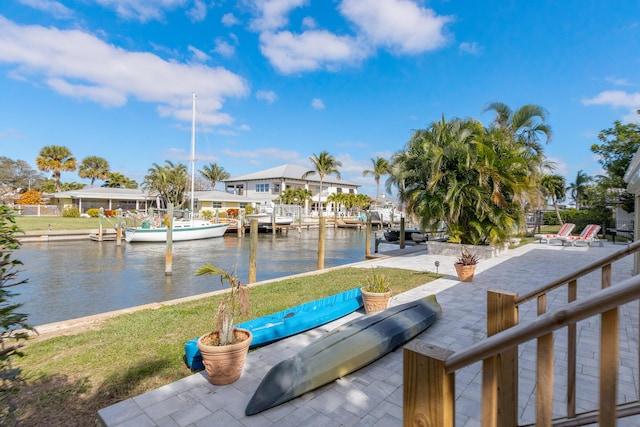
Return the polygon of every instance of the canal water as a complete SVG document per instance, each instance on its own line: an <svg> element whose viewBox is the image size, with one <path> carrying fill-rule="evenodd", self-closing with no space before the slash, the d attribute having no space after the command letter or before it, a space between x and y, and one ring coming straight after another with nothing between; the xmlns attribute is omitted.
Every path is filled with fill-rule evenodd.
<svg viewBox="0 0 640 427"><path fill-rule="evenodd" d="M12 300L24 304L19 311L29 313L28 324L35 326L155 302L159 302L203 293L224 288L217 276L194 276L194 272L205 263L235 271L244 284L248 279L250 237L248 233L243 237L228 235L221 238L173 243L173 275L165 276L165 261L166 245L153 243L124 243L119 247L112 241L105 242L79 241L24 243L13 257L23 262L20 278L27 278L29 282L14 289L21 295ZM287 233L260 233L258 237L257 266L257 280L261 281L316 270L318 257L318 228L300 231L291 230ZM366 231L352 229L326 228L325 268L364 261Z"/></svg>

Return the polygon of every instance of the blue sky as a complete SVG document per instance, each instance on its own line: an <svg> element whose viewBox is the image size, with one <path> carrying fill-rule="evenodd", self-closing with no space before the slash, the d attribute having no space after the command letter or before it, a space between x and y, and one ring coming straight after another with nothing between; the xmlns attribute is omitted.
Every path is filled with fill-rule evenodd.
<svg viewBox="0 0 640 427"><path fill-rule="evenodd" d="M579 169L594 175L602 172L589 146L598 142L597 134L617 121L638 121L635 111L640 108L640 4L639 0L605 1L546 1L295 0L217 1L195 0L1 0L0 9L0 155L29 162L35 168L35 158L42 147L55 144L69 147L78 161L93 154L108 159L111 169L140 182L153 163L189 161L192 92L198 95L197 167L214 161L234 176L289 163L312 167L308 157L326 150L342 162L342 179L363 185L360 191L375 196L374 178L362 176L362 171L371 168L371 157L389 157L405 145L413 131L443 117L474 117L487 124L494 117L482 107L497 100L515 108L531 103L546 108L554 139L544 148L549 159L557 163L557 171L572 183ZM82 181L75 172L62 174L63 181Z"/></svg>

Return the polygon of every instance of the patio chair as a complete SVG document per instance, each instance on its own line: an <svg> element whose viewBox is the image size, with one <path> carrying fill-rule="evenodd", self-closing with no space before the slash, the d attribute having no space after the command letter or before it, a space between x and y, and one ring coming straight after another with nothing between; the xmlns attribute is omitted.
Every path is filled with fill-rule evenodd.
<svg viewBox="0 0 640 427"><path fill-rule="evenodd" d="M569 242L573 247L579 242L585 242L590 246L592 242L598 240L597 235L601 228L601 226L596 224L588 224L583 230L579 236L569 236L561 238L563 246L565 242Z"/></svg>
<svg viewBox="0 0 640 427"><path fill-rule="evenodd" d="M564 237L567 237L571 235L571 233L575 227L575 224L571 223L565 223L561 228L556 234L535 234L534 237L540 240L540 244L544 240L546 240L546 243L549 244L551 240L560 240Z"/></svg>

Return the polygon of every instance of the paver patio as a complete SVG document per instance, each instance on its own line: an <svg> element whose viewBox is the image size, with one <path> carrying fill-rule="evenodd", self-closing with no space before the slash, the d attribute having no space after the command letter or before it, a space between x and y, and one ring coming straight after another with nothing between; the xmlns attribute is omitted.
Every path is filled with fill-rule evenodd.
<svg viewBox="0 0 640 427"><path fill-rule="evenodd" d="M365 368L284 404L250 417L244 415L245 407L260 382L271 367L300 350L314 339L343 323L363 315L357 312L330 324L262 348L249 354L242 377L236 383L226 386L214 386L209 384L204 373L197 373L176 382L100 410L99 421L108 427L141 426L349 426L397 426L402 424L402 349L398 349ZM399 304L435 293L443 309L443 317L417 338L454 351L461 350L486 337L486 290L493 289L522 293L535 289L617 250L624 246L610 244L575 247L532 243L509 251L498 257L480 262L473 283L462 283L455 278L454 257L431 255L418 248L407 249L403 255L369 261L352 265L360 267L382 266L435 271L435 262L439 261L439 272L447 276L394 297L391 304ZM578 323L577 410L595 409L598 399L599 319L594 318ZM621 363L618 402L638 400L638 302L621 307ZM456 373L456 426L480 426L481 364L477 363ZM533 422L535 411L535 342L520 346L519 385L520 423ZM566 340L561 332L556 335L554 354L555 359L554 416L564 415L566 380L563 370L566 366ZM595 272L579 280L579 299L600 289L600 272ZM613 263L613 284L632 276L632 257ZM566 290L562 288L548 295L548 311L554 310L566 301ZM535 303L520 308L520 323L529 321L535 317ZM640 425L639 417L618 420L620 426Z"/></svg>

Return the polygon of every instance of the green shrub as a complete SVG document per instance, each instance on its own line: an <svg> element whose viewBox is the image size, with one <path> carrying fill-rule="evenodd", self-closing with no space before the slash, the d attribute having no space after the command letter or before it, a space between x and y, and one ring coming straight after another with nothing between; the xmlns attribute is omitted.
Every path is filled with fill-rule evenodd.
<svg viewBox="0 0 640 427"><path fill-rule="evenodd" d="M563 221L575 224L574 234L584 229L587 224L597 224L604 228L611 227L614 225L614 219L612 209L605 207L594 207L592 208L579 210L574 208L563 210L560 213ZM544 225L559 225L555 211L544 212L542 221Z"/></svg>
<svg viewBox="0 0 640 427"><path fill-rule="evenodd" d="M254 213L255 209L253 206L248 205L248 206L245 207L245 213L246 215L250 215Z"/></svg>
<svg viewBox="0 0 640 427"><path fill-rule="evenodd" d="M99 209L97 208L91 208L86 211L86 214L93 218L97 218L99 215Z"/></svg>
<svg viewBox="0 0 640 427"><path fill-rule="evenodd" d="M63 217L72 218L80 218L80 212L78 208L74 207L68 207L63 210L62 215Z"/></svg>
<svg viewBox="0 0 640 427"><path fill-rule="evenodd" d="M213 218L213 214L212 211L208 210L201 210L200 213L200 218L206 220L210 220Z"/></svg>
<svg viewBox="0 0 640 427"><path fill-rule="evenodd" d="M14 287L27 283L27 279L20 279L18 270L23 263L12 258L12 254L21 246L14 234L21 232L16 225L12 210L3 205L0 209L0 425L16 425L15 412L17 408L17 404L14 398L24 380L21 374L21 370L12 366L12 360L16 357L22 357L20 350L28 336L25 330L33 330L26 322L27 315L18 311L22 305L21 303L13 303L9 301L18 294L12 291Z"/></svg>

